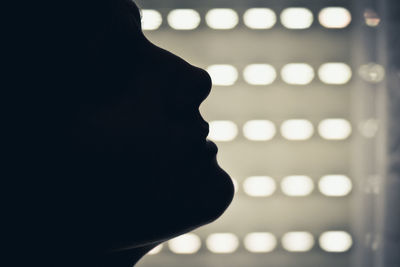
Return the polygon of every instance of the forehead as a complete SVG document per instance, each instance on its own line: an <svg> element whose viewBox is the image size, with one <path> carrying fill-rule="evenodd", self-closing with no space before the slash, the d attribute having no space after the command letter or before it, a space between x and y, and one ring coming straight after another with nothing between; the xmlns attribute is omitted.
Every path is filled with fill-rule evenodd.
<svg viewBox="0 0 400 267"><path fill-rule="evenodd" d="M122 0L126 2L128 7L134 14L134 15L139 17L140 19L140 10L136 4L133 0Z"/></svg>

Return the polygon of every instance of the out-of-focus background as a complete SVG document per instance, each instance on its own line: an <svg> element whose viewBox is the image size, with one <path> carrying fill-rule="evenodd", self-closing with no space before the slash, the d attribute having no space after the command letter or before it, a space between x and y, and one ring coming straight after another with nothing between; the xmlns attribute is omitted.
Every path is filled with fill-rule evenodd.
<svg viewBox="0 0 400 267"><path fill-rule="evenodd" d="M396 49L400 39L392 31L399 28L394 1L356 0L200 0L136 0L142 11L142 24L146 36L156 44L182 57L193 64L207 69L213 80L213 91L201 107L202 116L210 123L210 139L216 141L220 149L218 157L221 166L231 174L236 186L236 195L229 209L218 221L158 246L137 265L141 267L171 266L176 267L251 267L255 266L294 267L350 267L387 266L399 267L399 207L399 155L399 131L392 127L400 118L398 104L399 54Z"/></svg>

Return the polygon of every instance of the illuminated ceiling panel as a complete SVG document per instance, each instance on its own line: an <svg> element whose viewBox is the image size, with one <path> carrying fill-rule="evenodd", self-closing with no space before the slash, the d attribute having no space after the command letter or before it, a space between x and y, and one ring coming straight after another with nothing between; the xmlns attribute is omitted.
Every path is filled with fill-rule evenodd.
<svg viewBox="0 0 400 267"><path fill-rule="evenodd" d="M352 248L358 241L353 235L350 222L351 211L350 206L355 184L350 174L350 143L357 128L367 136L375 136L378 126L372 120L361 125L353 125L351 118L351 90L356 74L372 83L381 81L385 74L381 67L367 63L357 68L352 64L349 43L353 23L351 1L347 1L341 6L333 6L337 3L282 1L253 5L247 1L193 1L143 0L139 3L144 9L155 10L161 14L161 20L154 16L146 34L150 40L179 55L193 64L202 67L208 71L213 81L213 90L201 108L202 114L210 123L210 138L216 141L220 149L218 159L220 163L234 179L236 195L232 205L221 219L194 232L199 239L190 255L174 252L168 243L152 252L152 256L146 257L139 267L180 267L187 266L200 267L217 265L222 267L265 266L265 262L278 267L350 267ZM187 13L181 13L170 19L173 10L192 10Z"/></svg>

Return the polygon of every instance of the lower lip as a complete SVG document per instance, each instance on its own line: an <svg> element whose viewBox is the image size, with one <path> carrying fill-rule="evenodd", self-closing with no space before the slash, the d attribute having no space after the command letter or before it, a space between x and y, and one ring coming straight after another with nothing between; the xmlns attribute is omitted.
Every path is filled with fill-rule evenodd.
<svg viewBox="0 0 400 267"><path fill-rule="evenodd" d="M214 154L216 154L218 152L218 148L215 143L214 143L211 141L207 139L206 142L206 146L208 151Z"/></svg>

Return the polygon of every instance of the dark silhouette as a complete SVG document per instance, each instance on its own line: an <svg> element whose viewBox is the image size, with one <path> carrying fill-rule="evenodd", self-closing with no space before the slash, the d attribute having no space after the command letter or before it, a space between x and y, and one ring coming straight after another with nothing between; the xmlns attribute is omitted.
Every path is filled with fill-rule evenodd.
<svg viewBox="0 0 400 267"><path fill-rule="evenodd" d="M225 211L233 196L233 186L229 177L216 163L216 146L206 140L208 125L201 117L198 108L211 90L211 81L207 72L156 46L145 38L140 28L140 12L131 0L82 0L65 3L59 0L43 9L26 10L31 13L21 24L25 31L16 33L20 39L10 54L16 56L9 68L14 70L6 103L8 120L3 122L4 130L8 135L4 149L7 153L7 191L7 222L8 246L13 253L13 263L17 266L131 266L152 248L162 242L215 220Z"/></svg>

